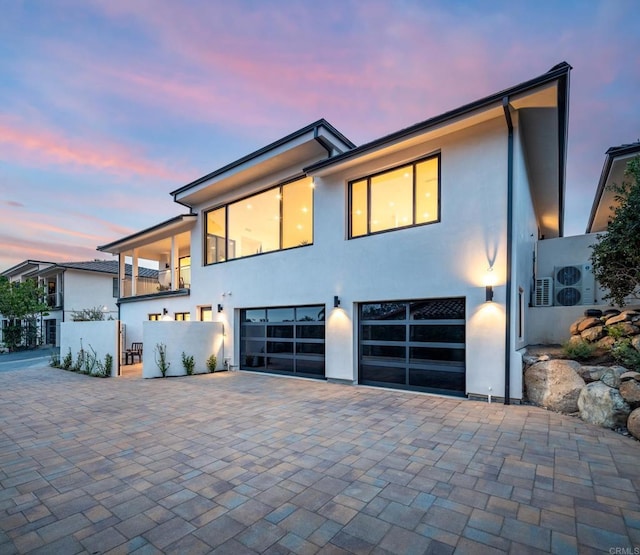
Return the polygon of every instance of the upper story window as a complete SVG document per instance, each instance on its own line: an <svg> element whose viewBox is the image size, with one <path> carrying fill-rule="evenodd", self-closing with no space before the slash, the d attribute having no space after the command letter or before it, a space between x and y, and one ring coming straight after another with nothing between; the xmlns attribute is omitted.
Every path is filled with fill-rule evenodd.
<svg viewBox="0 0 640 555"><path fill-rule="evenodd" d="M440 213L440 154L354 181L349 183L350 217L350 238L358 237L395 229L430 223L439 221Z"/></svg>
<svg viewBox="0 0 640 555"><path fill-rule="evenodd" d="M205 223L205 264L212 264L249 256L311 244L313 240L313 183L311 178L303 178L262 192L207 212Z"/></svg>

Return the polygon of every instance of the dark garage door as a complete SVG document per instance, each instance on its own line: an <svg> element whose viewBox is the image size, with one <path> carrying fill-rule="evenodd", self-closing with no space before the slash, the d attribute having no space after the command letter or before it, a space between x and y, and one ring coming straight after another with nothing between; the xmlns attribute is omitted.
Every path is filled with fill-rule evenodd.
<svg viewBox="0 0 640 555"><path fill-rule="evenodd" d="M318 378L325 378L325 309L323 305L308 306L258 308L241 310L240 369Z"/></svg>
<svg viewBox="0 0 640 555"><path fill-rule="evenodd" d="M368 303L362 303L359 308L359 382L363 384L455 395L465 395L465 298L446 298Z"/></svg>

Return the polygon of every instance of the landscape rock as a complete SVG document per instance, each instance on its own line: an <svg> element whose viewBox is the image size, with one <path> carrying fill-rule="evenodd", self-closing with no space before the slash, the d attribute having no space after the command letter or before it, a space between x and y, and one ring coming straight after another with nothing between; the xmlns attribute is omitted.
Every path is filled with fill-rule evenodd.
<svg viewBox="0 0 640 555"><path fill-rule="evenodd" d="M572 413L578 410L577 401L581 390L585 387L585 382L577 373L580 367L579 363L569 360L554 360L537 362L525 371L525 386L529 400L533 403L551 410L566 413Z"/></svg>
<svg viewBox="0 0 640 555"><path fill-rule="evenodd" d="M640 381L640 372L634 371L625 371L620 377L621 382L624 382L630 380Z"/></svg>
<svg viewBox="0 0 640 555"><path fill-rule="evenodd" d="M632 379L621 383L619 388L620 394L625 401L629 404L631 408L636 408L640 407L640 382Z"/></svg>
<svg viewBox="0 0 640 555"><path fill-rule="evenodd" d="M609 367L601 366L593 366L585 365L577 369L578 375L586 382L584 383L589 383L600 380L606 371L609 370Z"/></svg>
<svg viewBox="0 0 640 555"><path fill-rule="evenodd" d="M581 332L580 337L585 340L592 343L597 341L605 336L605 327L602 325L598 325L589 328Z"/></svg>
<svg viewBox="0 0 640 555"><path fill-rule="evenodd" d="M580 333L579 329L578 329L581 322L587 318L582 317L577 320L570 325L569 331L571 335L577 335Z"/></svg>
<svg viewBox="0 0 640 555"><path fill-rule="evenodd" d="M602 325L601 319L596 317L589 317L581 320L578 325L577 328L580 333L592 327Z"/></svg>
<svg viewBox="0 0 640 555"><path fill-rule="evenodd" d="M621 382L620 378L621 374L619 371L614 368L609 368L603 374L600 379L600 381L609 387L615 388L619 387Z"/></svg>
<svg viewBox="0 0 640 555"><path fill-rule="evenodd" d="M609 350L610 350L613 345L615 344L615 339L610 336L606 336L596 342L596 347L600 349Z"/></svg>
<svg viewBox="0 0 640 555"><path fill-rule="evenodd" d="M612 388L599 381L587 385L580 392L577 405L580 412L580 418L587 422L600 426L613 429L617 427L623 427L627 425L627 419L631 411L631 408L622 397L618 389Z"/></svg>
<svg viewBox="0 0 640 555"><path fill-rule="evenodd" d="M627 310L622 312L617 315L612 316L606 319L606 325L613 325L617 323L626 322L630 322L635 316L639 316L640 314L634 310Z"/></svg>
<svg viewBox="0 0 640 555"><path fill-rule="evenodd" d="M640 334L639 336L633 337L631 340L631 344L636 350L640 351Z"/></svg>
<svg viewBox="0 0 640 555"><path fill-rule="evenodd" d="M636 408L636 409L632 411L628 418L627 424L627 428L633 437L640 440L640 408Z"/></svg>

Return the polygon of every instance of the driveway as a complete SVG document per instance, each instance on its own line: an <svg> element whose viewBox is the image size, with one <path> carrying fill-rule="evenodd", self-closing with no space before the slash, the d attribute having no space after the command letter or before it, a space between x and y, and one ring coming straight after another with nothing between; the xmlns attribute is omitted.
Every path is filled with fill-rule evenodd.
<svg viewBox="0 0 640 555"><path fill-rule="evenodd" d="M48 364L53 353L58 353L60 348L52 347L43 347L41 348L0 354L0 372L3 372L26 369L24 368L40 367Z"/></svg>
<svg viewBox="0 0 640 555"><path fill-rule="evenodd" d="M165 379L97 379L48 367L0 374L0 553L275 553L633 553L640 544L640 442L571 418L529 406L511 406L238 372Z"/></svg>

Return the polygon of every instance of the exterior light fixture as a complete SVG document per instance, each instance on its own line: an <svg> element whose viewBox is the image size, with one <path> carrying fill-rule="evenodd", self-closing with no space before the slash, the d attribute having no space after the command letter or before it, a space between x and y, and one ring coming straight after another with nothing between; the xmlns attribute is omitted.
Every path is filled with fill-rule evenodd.
<svg viewBox="0 0 640 555"><path fill-rule="evenodd" d="M340 307L340 300L338 296L336 296L338 295L334 296L334 308L336 308Z"/></svg>
<svg viewBox="0 0 640 555"><path fill-rule="evenodd" d="M493 286L491 285L487 285L485 286L486 292L486 302L492 302L494 297Z"/></svg>
<svg viewBox="0 0 640 555"><path fill-rule="evenodd" d="M217 307L217 312L220 313L223 311L223 306L222 304L218 304Z"/></svg>
<svg viewBox="0 0 640 555"><path fill-rule="evenodd" d="M168 310L165 308L163 308L163 315L167 315L168 314Z"/></svg>

